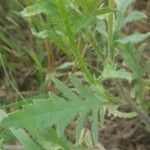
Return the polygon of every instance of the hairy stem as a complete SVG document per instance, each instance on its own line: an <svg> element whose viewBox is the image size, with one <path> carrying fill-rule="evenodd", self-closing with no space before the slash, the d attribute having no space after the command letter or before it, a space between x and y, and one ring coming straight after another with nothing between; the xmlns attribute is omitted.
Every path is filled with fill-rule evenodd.
<svg viewBox="0 0 150 150"><path fill-rule="evenodd" d="M112 50L113 36L113 13L110 13L109 17L108 18L108 59L111 60L112 58ZM108 6L111 10L113 8L114 4L113 0L109 0L108 2Z"/></svg>

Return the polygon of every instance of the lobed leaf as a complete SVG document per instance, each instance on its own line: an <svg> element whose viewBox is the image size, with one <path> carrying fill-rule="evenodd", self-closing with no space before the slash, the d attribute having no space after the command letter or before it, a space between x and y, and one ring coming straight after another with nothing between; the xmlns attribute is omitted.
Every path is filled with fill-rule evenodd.
<svg viewBox="0 0 150 150"><path fill-rule="evenodd" d="M122 22L120 22L119 26L119 30L123 27L128 23L138 21L146 18L146 15L143 13L138 11L134 11L131 13L122 20Z"/></svg>
<svg viewBox="0 0 150 150"><path fill-rule="evenodd" d="M149 32L145 34L136 33L128 36L122 39L117 40L117 42L121 43L122 44L132 43L136 43L141 42L148 38L150 38L150 32Z"/></svg>
<svg viewBox="0 0 150 150"><path fill-rule="evenodd" d="M127 119L128 118L132 118L137 116L137 113L135 112L129 112L127 113L118 111L118 105L114 106L110 106L108 110L111 115L112 113L114 117L118 117Z"/></svg>
<svg viewBox="0 0 150 150"><path fill-rule="evenodd" d="M71 77L72 82L78 91L78 95L71 90L65 85L60 81L56 79L52 79L58 88L62 93L68 100L68 101L52 93L50 95L48 99L39 99L33 100L33 103L29 105L24 106L22 109L15 112L11 113L6 117L2 119L1 123L5 128L18 127L16 128L22 127L28 129L31 131L46 129L55 125L57 128L58 133L60 137L64 137L64 132L67 126L71 123L73 119L78 118L77 120L76 133L77 142L78 141L85 122L86 120L86 116L89 115L89 112L92 112L91 124L92 126L91 130L94 143L98 142L98 126L99 117L102 116L102 122L106 112L106 110L103 114L99 111L105 107L108 108L110 107L106 107L109 103L110 105L109 99L107 102L105 97L103 101L103 95L99 96L101 97L96 96L96 94L91 87L82 84L80 80L74 75L70 74L70 79ZM125 116L125 114L120 113L114 109L115 110L111 109L109 111L116 115L116 111L120 117ZM100 116L98 115L101 114Z"/></svg>
<svg viewBox="0 0 150 150"><path fill-rule="evenodd" d="M104 69L102 75L102 76L104 79L115 78L125 79L129 81L130 83L132 80L132 74L128 72L127 73L124 69L116 70L116 67L113 65L107 65Z"/></svg>

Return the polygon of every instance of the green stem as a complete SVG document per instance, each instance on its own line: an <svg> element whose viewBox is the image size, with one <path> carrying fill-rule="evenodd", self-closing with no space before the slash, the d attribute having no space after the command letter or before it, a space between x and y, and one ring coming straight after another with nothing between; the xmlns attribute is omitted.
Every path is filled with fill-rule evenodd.
<svg viewBox="0 0 150 150"><path fill-rule="evenodd" d="M81 55L80 51L76 48L75 47L73 48L74 54L74 55L81 68L81 69L85 74L91 83L95 83L95 80L93 76L87 67L87 64L86 64L84 59Z"/></svg>
<svg viewBox="0 0 150 150"><path fill-rule="evenodd" d="M109 17L108 18L108 59L111 60L112 58L112 54L113 56L112 51L113 36L113 13L110 13ZM109 0L108 2L108 6L111 10L113 8L114 4L113 0Z"/></svg>
<svg viewBox="0 0 150 150"><path fill-rule="evenodd" d="M11 80L8 74L5 66L3 61L1 51L0 53L0 61L1 63L6 76L6 77L11 85L14 89L18 95L19 97L20 95L20 98L24 100L24 97L23 96L15 86Z"/></svg>
<svg viewBox="0 0 150 150"><path fill-rule="evenodd" d="M81 68L81 69L85 74L89 80L92 84L96 82L95 81L94 77L91 73L88 68L85 60L82 56L77 46L75 37L74 36L70 22L70 20L67 12L65 6L64 1L65 0L61 1L59 5L60 5L61 12L62 14L63 19L64 17L64 22L66 27L66 31L69 38L69 40L70 46L73 51L74 56Z"/></svg>

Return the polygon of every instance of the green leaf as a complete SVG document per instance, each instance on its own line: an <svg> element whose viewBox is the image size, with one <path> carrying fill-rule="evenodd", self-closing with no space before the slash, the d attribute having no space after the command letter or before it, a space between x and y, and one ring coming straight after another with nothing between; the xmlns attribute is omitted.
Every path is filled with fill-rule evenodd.
<svg viewBox="0 0 150 150"><path fill-rule="evenodd" d="M55 129L50 128L50 130L49 128L47 133L48 135L47 136L50 141L56 144L58 144L62 146L65 150L69 150L70 149L69 146L70 148L70 143L67 143L69 142L64 139L58 136L57 132L55 131L53 130Z"/></svg>
<svg viewBox="0 0 150 150"><path fill-rule="evenodd" d="M96 21L96 16L94 16L93 12L89 12L88 14L83 15L83 16L78 22L77 21L73 27L74 34L77 35L81 32L81 30L85 29L92 23L93 25L94 21L95 19Z"/></svg>
<svg viewBox="0 0 150 150"><path fill-rule="evenodd" d="M29 134L30 132L30 135L34 140L37 143L40 150L56 150L60 149L64 150L68 150L72 147L70 147L71 145L70 143L63 139L64 138L58 137L58 135L56 131L54 131L51 127L50 129L44 130L29 129L28 132Z"/></svg>
<svg viewBox="0 0 150 150"><path fill-rule="evenodd" d="M28 134L22 129L21 128L17 129L16 130L13 126L9 128L9 129L20 142L23 146L25 150L31 150L35 149L39 150L39 149L36 145L32 140ZM3 119L8 117L8 116L4 111L0 109L0 124Z"/></svg>
<svg viewBox="0 0 150 150"><path fill-rule="evenodd" d="M111 13L115 11L115 9L111 9L106 7L105 9L105 7L103 8L98 9L96 13L97 17L99 17L99 16Z"/></svg>
<svg viewBox="0 0 150 150"><path fill-rule="evenodd" d="M136 50L132 44L128 43L129 44L124 44L126 45L122 44L121 46L123 51L122 51L124 56L124 60L123 65L130 67L130 69L132 69L133 75L134 77L132 78L137 78L137 76L140 80L141 78L143 75L143 74L140 64L138 57L136 54L137 54Z"/></svg>
<svg viewBox="0 0 150 150"><path fill-rule="evenodd" d="M128 72L125 71L125 69L116 70L116 66L112 64L113 65L107 65L104 69L102 75L102 76L104 79L115 78L125 79L129 81L130 83L132 80L132 74Z"/></svg>
<svg viewBox="0 0 150 150"><path fill-rule="evenodd" d="M38 146L37 146L27 133L21 128L17 129L13 128L10 128L11 131L14 135L20 142L23 146L25 150L31 150L35 149L39 150Z"/></svg>
<svg viewBox="0 0 150 150"><path fill-rule="evenodd" d="M80 101L81 99L73 92L72 91L72 90L65 85L59 80L55 79L53 79L53 81L57 87L69 101L71 100L76 101Z"/></svg>
<svg viewBox="0 0 150 150"><path fill-rule="evenodd" d="M99 97L95 95L95 91L89 86L87 86L83 85L77 77L73 75L70 75L72 82L76 88L78 92L78 95L76 94L65 85L63 83L56 79L54 79L54 81L57 86L62 93L68 100L68 101L52 93L50 95L49 99L37 99L33 101L33 104L27 105L22 108L22 109L15 112L11 113L6 117L2 119L1 123L4 127L8 128L15 127L21 127L25 128L30 131L36 131L35 133L40 130L46 129L55 125L57 129L59 136L61 136L62 137L66 127L72 122L72 120L76 118L77 122L77 127L76 136L77 142L80 136L80 133L86 120L86 116L90 114L91 111L92 113L92 121L91 123L92 127L91 134L93 138L94 143L98 143L98 126L97 128L99 117L99 110L109 105L110 101L105 99L104 101L103 98L103 94ZM106 112L106 110L102 116L104 117ZM116 113L116 109L114 113L115 115ZM109 110L112 111L114 110Z"/></svg>
<svg viewBox="0 0 150 150"><path fill-rule="evenodd" d="M58 15L57 5L52 1L50 0L46 0L42 1L44 0L40 0L33 5L26 7L21 13L21 15L25 16L23 17L28 17L36 15L40 13L50 13L54 15Z"/></svg>
<svg viewBox="0 0 150 150"><path fill-rule="evenodd" d="M133 11L133 12L129 14L129 15L125 17L119 25L119 29L120 29L125 25L128 23L141 20L147 18L145 14L141 12L137 11Z"/></svg>
<svg viewBox="0 0 150 150"><path fill-rule="evenodd" d="M113 12L113 10L106 8L102 8L100 9L95 12L95 8L94 10L90 10L87 14L83 14L83 16L78 22L77 21L73 27L73 31L74 31L76 35L82 31L80 30L86 29L89 25L93 25L95 23L96 19L96 17L100 17L99 16Z"/></svg>
<svg viewBox="0 0 150 150"><path fill-rule="evenodd" d="M98 20L96 26L96 30L102 35L102 39L103 37L106 41L107 40L107 36L106 25L104 21L102 20Z"/></svg>
<svg viewBox="0 0 150 150"><path fill-rule="evenodd" d="M116 0L118 13L117 14L115 23L114 27L115 25L114 31L117 32L115 31L120 32L120 28L121 29L123 25L123 21L125 17L126 11L128 7L131 3L135 1L136 0Z"/></svg>
<svg viewBox="0 0 150 150"><path fill-rule="evenodd" d="M97 98L91 89L85 85L84 86L81 82L75 75L71 74L70 73L70 78L72 82L76 88L77 90L78 88L78 91L81 97L85 99L85 100L88 99L97 100Z"/></svg>
<svg viewBox="0 0 150 150"><path fill-rule="evenodd" d="M2 124L6 127L23 127L28 129L32 129L32 128L36 129L40 128L40 129L49 127L50 126L55 125L58 127L59 133L63 133L66 127L71 121L73 119L79 115L80 114L81 115L79 120L84 119L88 112L93 111L94 114L97 114L97 112L104 103L98 98L94 97L94 92L92 95L92 89L91 91L90 87L84 86L80 83L79 85L80 80L72 77L72 78L75 83L76 80L77 84L78 90L83 89L85 93L82 95L81 93L77 96L70 90L61 82L55 79L54 80L54 81L58 87L65 96L65 97L69 98L69 101L65 101L65 100L59 97L54 94L50 94L50 98L48 99L41 99L33 101L33 103L34 104L23 107L23 109L13 113L10 113L9 116L3 119ZM79 131L80 131L83 124L82 122L81 124L77 125L78 131L78 138L79 136ZM88 93L87 96L85 94ZM83 99L83 97L85 98L87 99Z"/></svg>
<svg viewBox="0 0 150 150"><path fill-rule="evenodd" d="M124 14L129 5L135 1L136 0L115 0L117 4L118 13L119 12Z"/></svg>
<svg viewBox="0 0 150 150"><path fill-rule="evenodd" d="M121 43L122 44L132 43L136 43L141 42L148 38L150 38L150 32L149 32L145 34L136 33L128 36L122 39L117 40L117 42Z"/></svg>

